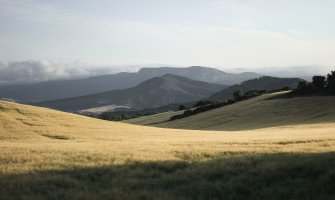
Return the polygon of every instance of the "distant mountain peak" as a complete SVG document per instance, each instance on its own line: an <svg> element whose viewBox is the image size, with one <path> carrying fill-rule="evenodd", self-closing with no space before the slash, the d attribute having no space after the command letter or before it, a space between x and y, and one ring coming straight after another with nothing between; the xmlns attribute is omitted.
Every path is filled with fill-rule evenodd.
<svg viewBox="0 0 335 200"><path fill-rule="evenodd" d="M212 94L227 87L222 85L200 81L190 79L180 76L172 74L166 74L160 77L155 77L145 81L134 87L121 90L117 90L79 97L45 102L37 103L36 105L67 111L74 112L87 109L113 105L122 106L128 106L134 109L154 108L171 104L195 101L207 98Z"/></svg>
<svg viewBox="0 0 335 200"><path fill-rule="evenodd" d="M200 81L224 85L231 85L262 76L259 74L247 72L249 73L233 74L224 72L218 69L198 66L192 66L185 68L168 67L154 68L143 68L136 72L122 72L115 74L103 75L73 80L64 80L43 82L35 84L4 86L0 86L0 98L8 98L16 100L20 102L27 103L69 98L105 92L117 89L124 89L133 87L145 81L155 77L160 77L166 74L171 74L195 80Z"/></svg>

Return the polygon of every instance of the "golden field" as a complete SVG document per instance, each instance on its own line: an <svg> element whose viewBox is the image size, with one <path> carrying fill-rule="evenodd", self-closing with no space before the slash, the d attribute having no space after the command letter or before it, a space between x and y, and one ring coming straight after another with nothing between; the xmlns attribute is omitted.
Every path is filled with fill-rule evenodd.
<svg viewBox="0 0 335 200"><path fill-rule="evenodd" d="M277 93L267 94L234 104L211 110L178 120L173 121L169 121L170 117L176 114L180 114L180 111L174 112L169 112L127 120L125 122L133 124L146 125L159 127L183 129L212 130L231 131L248 130L284 126L293 126L305 124L335 123L335 96L318 96L306 97L284 98L277 98L288 92L279 92Z"/></svg>
<svg viewBox="0 0 335 200"><path fill-rule="evenodd" d="M267 121L259 121L265 126L260 128L252 126L247 130L248 119L244 116L232 131L205 131L157 128L105 121L43 108L0 101L0 199L223 199L279 199L284 198L307 199L315 197L325 200L334 196L335 171L333 167L335 163L335 139L334 106L327 108L328 118L320 118L316 121L300 123L300 119L293 123L276 126L266 125ZM252 99L231 106L241 105L243 110L247 104L255 106L264 103L262 99ZM334 102L334 97L321 97L327 102ZM266 100L278 103L284 99ZM310 108L318 113L320 107ZM255 120L255 116L250 116L249 120ZM266 107L270 113L272 107ZM194 128L200 126L198 121ZM307 105L302 99L301 103Z"/></svg>

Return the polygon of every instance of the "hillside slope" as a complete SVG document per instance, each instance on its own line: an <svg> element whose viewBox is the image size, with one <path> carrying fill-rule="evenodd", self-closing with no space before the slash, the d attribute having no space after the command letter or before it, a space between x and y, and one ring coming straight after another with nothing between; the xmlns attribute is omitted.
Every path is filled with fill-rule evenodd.
<svg viewBox="0 0 335 200"><path fill-rule="evenodd" d="M335 96L329 96L302 97L290 98L273 98L281 93L274 93L265 95L233 104L181 119L167 122L165 118L160 121L155 120L155 124L151 126L185 129L214 130L227 130L231 131L256 129L269 127L288 126L299 124L307 124L330 123L335 122ZM142 121L141 118L125 121L136 124ZM146 125L151 124L149 120L150 116L147 116Z"/></svg>
<svg viewBox="0 0 335 200"><path fill-rule="evenodd" d="M163 76L150 79L132 88L121 90L116 90L108 92L74 98L37 103L35 105L52 108L65 111L75 112L80 110L110 105L127 106L134 110L138 109L151 108L163 106L178 103L191 102L206 98L207 98L212 94L226 87L227 86L192 80L184 77L168 74Z"/></svg>
<svg viewBox="0 0 335 200"><path fill-rule="evenodd" d="M153 126L156 124L158 124L169 121L171 117L175 115L181 114L185 111L183 110L179 111L169 111L156 114L139 117L127 120L121 121L123 122L131 124Z"/></svg>
<svg viewBox="0 0 335 200"><path fill-rule="evenodd" d="M224 132L165 129L132 125L121 123L104 121L48 109L0 101L0 190L0 199L140 199L222 199L224 193L224 199L282 199L319 199L332 199L335 195L333 188L334 183L335 145L335 123L329 123L297 125L285 128L278 127L248 131Z"/></svg>
<svg viewBox="0 0 335 200"><path fill-rule="evenodd" d="M280 78L274 77L264 76L262 77L242 82L241 84L234 85L224 89L221 91L214 94L210 96L210 99L218 99L222 100L222 99L226 100L233 99L233 95L234 91L239 90L243 91L241 92L246 92L252 90L268 90L268 91L281 89L284 87L296 88L298 84L302 79L296 78Z"/></svg>
<svg viewBox="0 0 335 200"><path fill-rule="evenodd" d="M297 138L302 139L300 134L304 134L312 136L322 136L315 133L325 130L335 130L334 115L334 107L335 97L313 97L313 103L306 98L302 98L265 100L269 97L273 97L274 94L271 94L245 101L229 106L214 110L188 118L199 124L199 128L202 128L202 123L196 120L203 114L210 119L216 120L220 115L223 119L226 112L229 117L238 117L247 124L250 125L245 119L248 117L252 124L257 121L254 116L250 116L241 112L235 112L243 109L246 113L246 108L251 109L250 114L259 109L258 117L273 109L273 111L268 114L275 118L277 114L281 118L284 113L292 109L291 113L287 113L286 118L293 122L289 128L276 127L265 129L260 129L247 131L227 132L188 130L169 129L134 125L118 122L111 122L45 108L0 101L0 133L1 141L17 142L25 140L32 140L48 142L80 142L100 141L103 143L109 141L118 144L122 141L126 144L135 142L139 139L144 141L148 141L152 139L162 140L163 144L157 144L157 147L169 142L176 143L181 143L185 140L190 141L201 140L203 143L224 141L235 140L247 141L251 138L258 140L265 141L270 138L274 139L285 140L288 138L295 137L294 133L299 133ZM299 111L305 113L305 117L312 120L301 123ZM246 126L237 121L229 126L231 127L235 126L234 129L238 129L242 126ZM264 116L263 119L274 122L278 120ZM287 133L287 131L292 132L291 136L285 135L279 135L276 133ZM301 106L293 110L292 108L298 101ZM283 106L289 107L285 110L282 110ZM301 130L307 131L300 133ZM205 121L204 117L200 117ZM291 101L294 103L287 103ZM290 115L292 113L297 115Z"/></svg>
<svg viewBox="0 0 335 200"><path fill-rule="evenodd" d="M6 86L0 86L0 98L8 98L16 100L20 102L27 103L46 101L69 98L105 92L118 89L124 89L133 87L144 81L167 74L172 74L196 80L201 81L226 85L231 85L261 76L256 73L248 72L237 74L228 73L212 68L193 66L195 67L179 68L166 67L156 68L143 68L137 72L123 72L115 74L104 75L72 80L64 80L50 81L32 84L25 84Z"/></svg>

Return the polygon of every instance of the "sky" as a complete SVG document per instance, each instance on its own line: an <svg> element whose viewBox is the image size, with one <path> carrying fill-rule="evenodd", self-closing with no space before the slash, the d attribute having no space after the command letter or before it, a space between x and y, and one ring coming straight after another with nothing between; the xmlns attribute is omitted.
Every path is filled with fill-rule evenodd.
<svg viewBox="0 0 335 200"><path fill-rule="evenodd" d="M24 68L28 64L28 73L34 73L35 68L30 69L32 63L37 63L41 69L46 62L50 67L46 69L52 72L58 68L69 73L89 73L106 72L105 67L110 66L125 68L131 66L188 66L197 65L213 67L224 69L241 69L250 71L254 69L263 68L299 66L315 66L315 68L335 66L335 24L335 0L329 0L168 0L12 0L0 0L0 72L15 73L12 66L16 66L15 70ZM71 68L69 72L67 65Z"/></svg>

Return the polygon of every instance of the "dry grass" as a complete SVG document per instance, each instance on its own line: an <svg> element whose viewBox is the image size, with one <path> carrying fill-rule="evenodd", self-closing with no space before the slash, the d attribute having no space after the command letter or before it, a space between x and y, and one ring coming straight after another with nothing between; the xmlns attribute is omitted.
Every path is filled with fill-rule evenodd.
<svg viewBox="0 0 335 200"><path fill-rule="evenodd" d="M141 125L145 125L154 126L157 124L158 124L169 121L171 117L175 115L181 114L185 111L183 110L181 111L170 111L156 114L152 115L144 116L127 120L124 120L123 122L131 124Z"/></svg>
<svg viewBox="0 0 335 200"><path fill-rule="evenodd" d="M225 132L167 129L139 126L122 123L104 121L42 108L4 102L0 102L0 199L46 199L56 199L63 198L67 199L142 198L148 199L153 198L170 199L178 197L183 198L193 198L192 194L182 195L195 189L202 191L199 198L220 198L220 195L208 196L212 189L216 191L230 191L228 198L234 198L236 194L231 189L245 185L242 180L235 180L235 173L251 170L249 176L243 175L252 179L259 173L263 176L270 176L272 170L281 170L281 166L287 170L293 167L301 167L304 163L310 163L311 171L320 162L325 163L321 171L317 176L326 176L326 179L333 176L333 172L329 171L327 160L334 158L334 154L328 154L335 151L335 123L328 122L322 123L303 124L244 131ZM219 174L213 175L204 180L198 175L206 172ZM297 162L295 166L286 165L287 169L283 166L283 162ZM186 188L180 188L175 186L184 183ZM327 197L331 194L326 192L321 193ZM224 179L225 174L232 179ZM314 155L326 155L319 158ZM250 169L254 166L255 173ZM320 182L321 186L326 182ZM279 189L274 186L273 190ZM293 194L288 191L287 195ZM70 190L65 188L74 188Z"/></svg>
<svg viewBox="0 0 335 200"><path fill-rule="evenodd" d="M265 95L231 105L212 110L185 118L173 121L162 120L159 122L152 115L152 119L157 123L150 124L150 116L146 117L146 125L169 128L205 130L221 130L226 131L249 130L264 128L283 126L294 126L298 124L308 124L335 123L335 96L326 96L300 97L287 99L283 98L272 98L281 93L274 93ZM125 121L127 122L137 124L143 118L139 118L134 121Z"/></svg>

